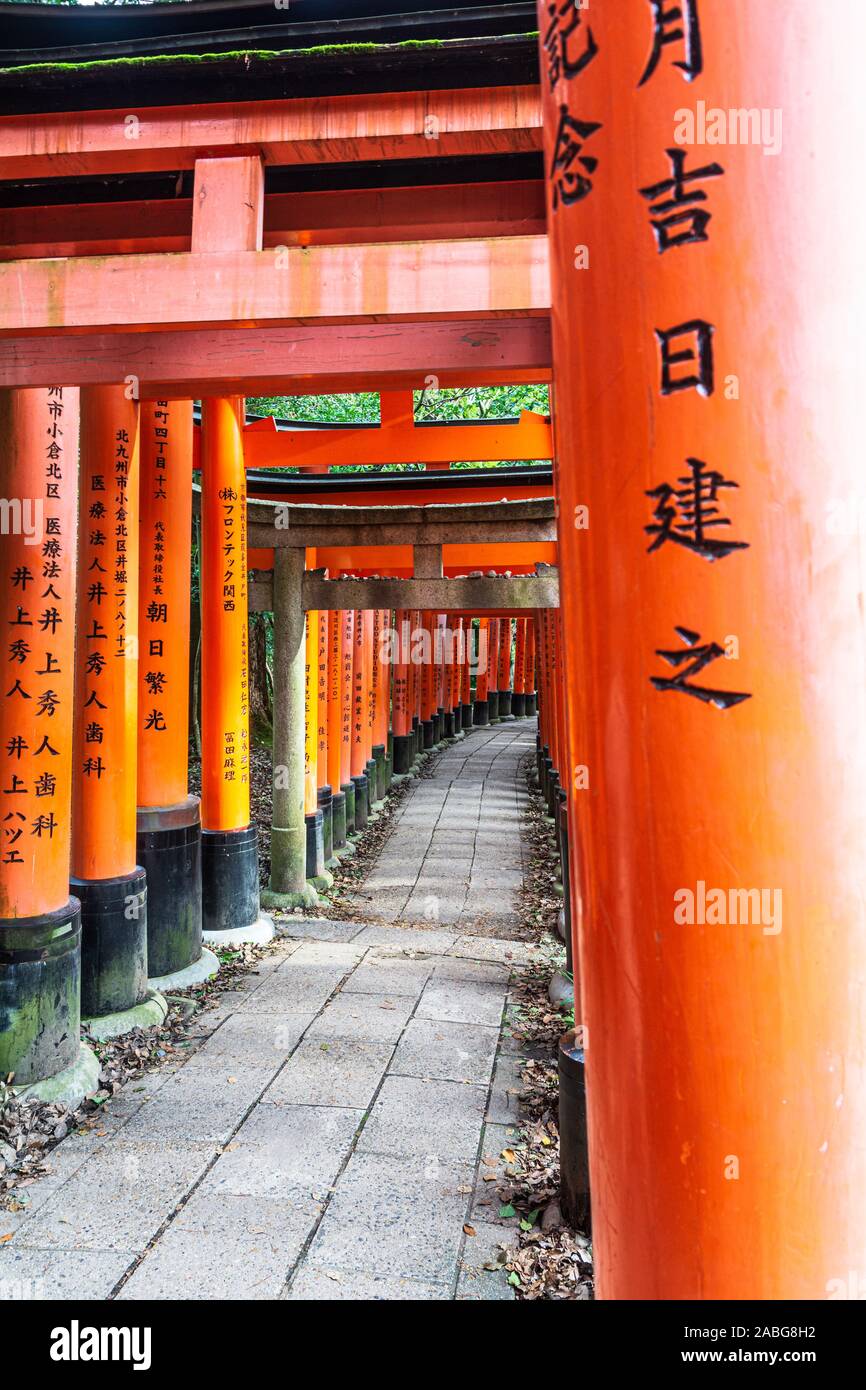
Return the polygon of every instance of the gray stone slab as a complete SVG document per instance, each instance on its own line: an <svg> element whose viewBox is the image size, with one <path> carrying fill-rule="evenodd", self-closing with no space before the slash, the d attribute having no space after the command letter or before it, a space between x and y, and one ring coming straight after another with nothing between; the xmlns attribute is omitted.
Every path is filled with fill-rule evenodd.
<svg viewBox="0 0 866 1390"><path fill-rule="evenodd" d="M331 1001L310 1027L306 1038L324 1040L341 1039L390 1043L396 1043L412 1011L414 1001L412 997L395 994L341 993Z"/></svg>
<svg viewBox="0 0 866 1390"><path fill-rule="evenodd" d="M334 991L348 972L349 967L344 965L299 963L288 961L285 969L277 972L243 1003L244 1010L255 1009L257 1014L295 1014L306 1011L314 1015Z"/></svg>
<svg viewBox="0 0 866 1390"><path fill-rule="evenodd" d="M507 1283L507 1273L500 1263L502 1255L514 1249L518 1243L516 1233L496 1224L474 1221L469 1223L474 1231L474 1236L466 1235L461 1260L456 1297L458 1301L514 1301L516 1291ZM489 1265L500 1265L495 1269L490 1269Z"/></svg>
<svg viewBox="0 0 866 1390"><path fill-rule="evenodd" d="M299 1268L287 1297L292 1301L441 1301L451 1299L451 1284L425 1282L396 1276L384 1277L357 1270L350 1272L314 1267L305 1260Z"/></svg>
<svg viewBox="0 0 866 1390"><path fill-rule="evenodd" d="M415 998L419 995L434 969L436 958L413 955L371 951L366 958L349 977L342 988L341 994L355 993L399 995Z"/></svg>
<svg viewBox="0 0 866 1390"><path fill-rule="evenodd" d="M72 1300L105 1300L137 1256L134 1250L40 1250L5 1246L0 1248L0 1304L7 1301ZM8 1315L11 1322L11 1308Z"/></svg>
<svg viewBox="0 0 866 1390"><path fill-rule="evenodd" d="M516 1124L521 1118L518 1097L522 1084L522 1066L519 1059L504 1052L498 1057L494 1071L490 1099L487 1112L488 1123L510 1125Z"/></svg>
<svg viewBox="0 0 866 1390"><path fill-rule="evenodd" d="M363 930L357 939L358 943L367 946L395 946L403 948L412 948L431 954L444 954L449 951L457 939L457 933L443 931L432 928L370 925Z"/></svg>
<svg viewBox="0 0 866 1390"><path fill-rule="evenodd" d="M288 1014L257 1014L254 1009L229 1016L189 1060L188 1066L212 1069L219 1058L219 1066L234 1065L276 1067L283 1062L311 1022L314 1014L307 1012Z"/></svg>
<svg viewBox="0 0 866 1390"><path fill-rule="evenodd" d="M499 1034L496 1028L415 1018L409 1022L389 1068L389 1074L403 1076L465 1082L486 1086L490 1080Z"/></svg>
<svg viewBox="0 0 866 1390"><path fill-rule="evenodd" d="M347 942L333 941L324 942L309 941L298 946L285 969L295 970L300 966L328 966L341 967L345 970L351 970L362 957L365 949Z"/></svg>
<svg viewBox="0 0 866 1390"><path fill-rule="evenodd" d="M432 1159L449 1157L473 1159L477 1151L486 1099L486 1089L458 1082L416 1079L399 1076L387 1076L358 1142L358 1152L398 1155L426 1155Z"/></svg>
<svg viewBox="0 0 866 1390"><path fill-rule="evenodd" d="M179 1300L249 1300L277 1298L322 1210L321 1203L309 1198L290 1200L211 1193L198 1190L181 1209L155 1247L148 1252L118 1296L125 1301L140 1299Z"/></svg>
<svg viewBox="0 0 866 1390"><path fill-rule="evenodd" d="M383 1277L400 1277L450 1285L455 1278L467 1202L466 1189L471 1180L471 1165L454 1161L355 1153L342 1176L307 1254L312 1266L352 1274L359 1270Z"/></svg>
<svg viewBox="0 0 866 1390"><path fill-rule="evenodd" d="M184 1068L165 1085L148 1105L140 1110L130 1119L123 1132L124 1139L148 1139L209 1141L216 1145L226 1141L265 1088L280 1064L281 1058L275 1054L273 1060L264 1065L236 1064L224 1057L214 1057L210 1066L192 1065Z"/></svg>
<svg viewBox="0 0 866 1390"><path fill-rule="evenodd" d="M423 992L417 1011L418 1017L445 1021L471 1023L500 1027L506 991L502 985L483 982L467 982L449 979L434 975Z"/></svg>
<svg viewBox="0 0 866 1390"><path fill-rule="evenodd" d="M362 924L358 922L320 919L297 918L290 914L276 920L276 924L280 932L284 932L290 937L305 940L338 941L351 941L361 930Z"/></svg>
<svg viewBox="0 0 866 1390"><path fill-rule="evenodd" d="M486 1123L483 1130L481 1152L471 1210L471 1220L504 1226L513 1231L517 1224L517 1217L500 1217L503 1201L498 1192L498 1185L506 1176L507 1161L503 1156L503 1152L511 1150L520 1137L520 1126Z"/></svg>
<svg viewBox="0 0 866 1390"><path fill-rule="evenodd" d="M83 1165L13 1238L13 1244L42 1249L122 1251L143 1250L179 1202L205 1170L215 1151L211 1144L155 1141L137 1142L120 1137Z"/></svg>
<svg viewBox="0 0 866 1390"><path fill-rule="evenodd" d="M364 1113L363 1109L265 1104L255 1109L203 1181L201 1191L252 1196L284 1198L301 1194L318 1197L325 1192L342 1165Z"/></svg>
<svg viewBox="0 0 866 1390"><path fill-rule="evenodd" d="M511 966L530 962L539 959L541 954L539 946L516 939L483 938L464 934L458 938L448 955L463 958L499 962Z"/></svg>
<svg viewBox="0 0 866 1390"><path fill-rule="evenodd" d="M311 1039L301 1044L270 1086L263 1098L263 1104L284 1104L367 1108L393 1055L393 1043L352 1040L329 1040Z"/></svg>
<svg viewBox="0 0 866 1390"><path fill-rule="evenodd" d="M507 986L510 976L509 965L492 962L471 960L464 957L441 957L436 961L433 973L437 979L449 979L466 983L483 983L501 985L503 989Z"/></svg>

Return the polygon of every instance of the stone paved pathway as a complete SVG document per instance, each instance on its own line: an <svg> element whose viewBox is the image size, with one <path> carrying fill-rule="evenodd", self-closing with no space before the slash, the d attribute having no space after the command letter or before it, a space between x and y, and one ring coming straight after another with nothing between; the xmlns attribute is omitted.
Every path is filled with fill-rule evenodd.
<svg viewBox="0 0 866 1390"><path fill-rule="evenodd" d="M514 1131L517 1045L501 1031L511 966L536 950L508 936L517 925L511 896L520 878L518 759L534 742L534 720L478 731L441 755L433 777L416 781L367 884L370 922L285 922L293 938L279 942L258 970L199 1019L187 1059L131 1085L106 1110L98 1130L68 1137L50 1157L52 1173L28 1189L32 1207L25 1216L1 1216L0 1291L30 1286L42 1298L467 1299L510 1297L503 1273L483 1269L509 1230L500 1223L492 1176Z"/></svg>

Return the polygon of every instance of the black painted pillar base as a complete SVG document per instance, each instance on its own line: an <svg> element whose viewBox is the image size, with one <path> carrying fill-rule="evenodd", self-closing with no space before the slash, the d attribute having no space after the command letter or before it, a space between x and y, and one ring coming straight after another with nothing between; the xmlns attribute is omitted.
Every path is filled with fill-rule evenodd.
<svg viewBox="0 0 866 1390"><path fill-rule="evenodd" d="M386 793L390 790L394 771L393 762L393 733L389 730L387 747L385 758L385 785Z"/></svg>
<svg viewBox="0 0 866 1390"><path fill-rule="evenodd" d="M80 903L71 896L61 909L37 916L0 920L0 1077L13 1074L16 1087L49 1079L73 1065L79 1057L81 954Z"/></svg>
<svg viewBox="0 0 866 1390"><path fill-rule="evenodd" d="M81 903L81 1013L86 1018L95 1018L128 1010L143 1002L148 994L147 916L147 881L144 869L138 866L130 873L106 879L86 880L70 877L70 890Z"/></svg>
<svg viewBox="0 0 866 1390"><path fill-rule="evenodd" d="M323 832L323 818L321 810L305 814L306 842L306 879L314 880L323 876L325 870Z"/></svg>
<svg viewBox="0 0 866 1390"><path fill-rule="evenodd" d="M523 692L512 692L511 701L511 711L515 718L519 718L524 717L526 713L525 704L525 696Z"/></svg>
<svg viewBox="0 0 866 1390"><path fill-rule="evenodd" d="M461 726L465 732L473 727L473 707L471 702L461 704Z"/></svg>
<svg viewBox="0 0 866 1390"><path fill-rule="evenodd" d="M324 863L326 867L334 858L333 829L332 788L326 784L318 789L317 793L318 807L322 814L322 831Z"/></svg>
<svg viewBox="0 0 866 1390"><path fill-rule="evenodd" d="M332 845L335 853L345 847L347 840L346 805L346 796L344 791L332 793L331 807L332 813Z"/></svg>
<svg viewBox="0 0 866 1390"><path fill-rule="evenodd" d="M433 712L430 722L432 727L432 746L435 747L441 740L442 735L441 726L441 718L438 712Z"/></svg>
<svg viewBox="0 0 866 1390"><path fill-rule="evenodd" d="M199 798L190 797L174 806L137 809L137 858L147 877L147 956L149 977L156 979L182 971L199 960L202 953L201 827Z"/></svg>
<svg viewBox="0 0 866 1390"><path fill-rule="evenodd" d="M561 786L557 793L559 803L558 808L558 830L563 890L563 904L567 970L573 975L572 923L571 918L569 846L568 833L568 814L567 795Z"/></svg>
<svg viewBox="0 0 866 1390"><path fill-rule="evenodd" d="M434 744L434 718L422 720L423 749L427 750L433 749Z"/></svg>
<svg viewBox="0 0 866 1390"><path fill-rule="evenodd" d="M355 789L353 784L350 780L347 784L342 784L340 789L345 798L345 818L346 832L347 836L355 831Z"/></svg>
<svg viewBox="0 0 866 1390"><path fill-rule="evenodd" d="M512 702L512 691L509 689L499 691L499 715L500 719L508 719L513 717Z"/></svg>
<svg viewBox="0 0 866 1390"><path fill-rule="evenodd" d="M476 699L473 706L474 716L474 724L477 726L487 726L489 723L489 703L488 699Z"/></svg>
<svg viewBox="0 0 866 1390"><path fill-rule="evenodd" d="M556 819L559 784L559 773L555 767L551 767L548 779L548 789L547 798L548 814L551 819Z"/></svg>
<svg viewBox="0 0 866 1390"><path fill-rule="evenodd" d="M562 1212L568 1224L588 1234L591 1226L585 1075L585 1058L583 1050L578 1044L575 1029L560 1038L558 1051L559 1065L559 1109L561 1189L560 1202Z"/></svg>
<svg viewBox="0 0 866 1390"><path fill-rule="evenodd" d="M534 717L537 713L537 692L527 692L524 697L525 701L525 713L527 717Z"/></svg>
<svg viewBox="0 0 866 1390"><path fill-rule="evenodd" d="M258 832L254 824L238 830L210 831L203 828L201 841L202 887L202 924L206 939L209 933L238 933L256 927L261 923L259 889Z"/></svg>
<svg viewBox="0 0 866 1390"><path fill-rule="evenodd" d="M443 737L446 739L454 737L455 729L453 711L449 710L443 713L444 724L443 727Z"/></svg>
<svg viewBox="0 0 866 1390"><path fill-rule="evenodd" d="M393 740L393 774L398 775L405 775L410 771L413 759L412 754L412 744L413 738L412 734L400 735L395 734Z"/></svg>
<svg viewBox="0 0 866 1390"><path fill-rule="evenodd" d="M489 723L493 724L499 721L499 691L488 690Z"/></svg>
<svg viewBox="0 0 866 1390"><path fill-rule="evenodd" d="M420 725L420 721L417 715L414 715L412 723L413 753L413 760L419 756L422 750L422 735Z"/></svg>
<svg viewBox="0 0 866 1390"><path fill-rule="evenodd" d="M357 833L367 828L369 805L368 780L366 774L351 777L355 791L355 832Z"/></svg>
<svg viewBox="0 0 866 1390"><path fill-rule="evenodd" d="M374 799L379 801L383 800L387 792L386 748L384 744L377 744L372 747L373 760L376 766L375 793Z"/></svg>

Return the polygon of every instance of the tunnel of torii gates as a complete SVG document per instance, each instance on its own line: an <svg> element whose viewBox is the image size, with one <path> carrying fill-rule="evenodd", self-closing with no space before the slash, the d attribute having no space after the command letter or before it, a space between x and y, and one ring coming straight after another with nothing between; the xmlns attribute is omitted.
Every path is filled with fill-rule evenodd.
<svg viewBox="0 0 866 1390"><path fill-rule="evenodd" d="M866 738L862 587L856 525L829 524L861 502L863 276L856 220L833 215L851 174L845 133L863 130L859 76L866 12L858 0L825 7L793 0L666 6L639 0L552 14L541 0L538 86L324 98L290 100L178 111L149 109L136 142L125 140L119 111L0 118L0 178L75 177L89 171L195 168L191 239L169 253L143 243L77 245L73 208L54 209L0 272L1 494L36 524L4 536L0 943L4 1070L43 1082L77 1062L79 993L91 1015L148 1000L147 974L190 965L199 949L198 852L206 938L261 928L248 784L244 452L241 397L269 392L420 388L430 372L443 384L552 380L558 573L463 580L445 572L457 528L476 524L468 514L401 517L416 569L403 579L372 559L326 560L329 548L358 546L364 518L297 515L280 531L275 500L250 503L250 544L257 551L254 603L273 603L277 643L275 758L288 772L274 795L273 893L290 897L325 877L319 814L330 798L330 850L423 745L467 718L466 661L377 663L377 628L468 631L474 615L487 623L489 657L475 688L477 717L539 686L544 743L566 812L577 1019L584 1033L596 1284L601 1298L816 1298L866 1265L863 860L866 841ZM427 156L424 120L439 119L438 153L543 147L547 228L449 229L406 243L368 226L348 245L289 244L283 265L263 245L263 163ZM187 789L186 685L193 399L202 406L203 775L201 816ZM674 115L697 100L723 114L756 102L785 115L784 151L777 158L744 141L708 151L676 143ZM159 961L145 957L145 882L151 923L157 902L175 893L178 913L159 927ZM534 539L545 520L526 499L502 503L503 524ZM383 542L388 523L375 508L362 544Z"/></svg>

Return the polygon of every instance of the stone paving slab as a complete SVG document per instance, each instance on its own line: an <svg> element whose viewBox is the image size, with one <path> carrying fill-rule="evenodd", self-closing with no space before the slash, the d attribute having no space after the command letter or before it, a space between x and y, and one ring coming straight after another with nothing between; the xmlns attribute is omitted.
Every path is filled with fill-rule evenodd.
<svg viewBox="0 0 866 1390"><path fill-rule="evenodd" d="M351 1039L322 1040L311 1039L302 1043L265 1093L262 1103L367 1108L393 1055L394 1047L390 1042L374 1042Z"/></svg>
<svg viewBox="0 0 866 1390"><path fill-rule="evenodd" d="M254 1110L202 1182L202 1192L278 1198L294 1195L320 1195L333 1181L350 1149L364 1112L361 1108L339 1108L327 1106L261 1104Z"/></svg>
<svg viewBox="0 0 866 1390"><path fill-rule="evenodd" d="M390 1075L472 1083L476 1085L487 1085L499 1037L499 1029L468 1024L437 1022L416 1017L407 1025L390 1067Z"/></svg>
<svg viewBox="0 0 866 1390"><path fill-rule="evenodd" d="M450 979L436 975L425 988L417 1009L418 1017L446 1022L483 1024L498 1028L502 1018L505 996L505 992L501 985L458 979Z"/></svg>
<svg viewBox="0 0 866 1390"><path fill-rule="evenodd" d="M296 1277L287 1296L290 1300L323 1301L361 1300L366 1301L412 1301L449 1300L451 1296L451 1284L426 1282L400 1277L382 1277L359 1271L348 1273L333 1269L320 1269L306 1262Z"/></svg>
<svg viewBox="0 0 866 1390"><path fill-rule="evenodd" d="M149 1251L119 1294L120 1299L256 1300L277 1298L320 1214L322 1205L311 1198L295 1202L262 1196L218 1195L198 1190L184 1206L155 1248Z"/></svg>
<svg viewBox="0 0 866 1390"><path fill-rule="evenodd" d="M358 1142L358 1152L399 1155L451 1157L473 1160L477 1152L486 1100L486 1088L448 1081L427 1081L388 1074Z"/></svg>
<svg viewBox="0 0 866 1390"><path fill-rule="evenodd" d="M42 1250L8 1246L0 1248L0 1300L103 1300L107 1298L136 1257L135 1251L109 1250Z"/></svg>
<svg viewBox="0 0 866 1390"><path fill-rule="evenodd" d="M471 1224L475 1234L465 1238L456 1295L457 1301L515 1301L514 1289L507 1282L506 1272L501 1268L490 1270L489 1265L497 1263L503 1253L517 1245L516 1232L511 1232L501 1226L474 1220Z"/></svg>
<svg viewBox="0 0 866 1390"><path fill-rule="evenodd" d="M342 994L351 993L405 995L415 998L419 996L435 967L435 959L431 957L414 957L371 951L363 963L355 970L342 987Z"/></svg>
<svg viewBox="0 0 866 1390"><path fill-rule="evenodd" d="M326 1040L339 1039L391 1043L397 1042L412 1011L413 1001L405 996L396 994L390 995L341 993L330 1002L308 1030L307 1037Z"/></svg>
<svg viewBox="0 0 866 1390"><path fill-rule="evenodd" d="M472 1164L416 1157L356 1153L344 1172L307 1254L311 1265L355 1274L359 1271L383 1277L399 1277L450 1284L454 1281L467 1205L466 1186L471 1182Z"/></svg>

